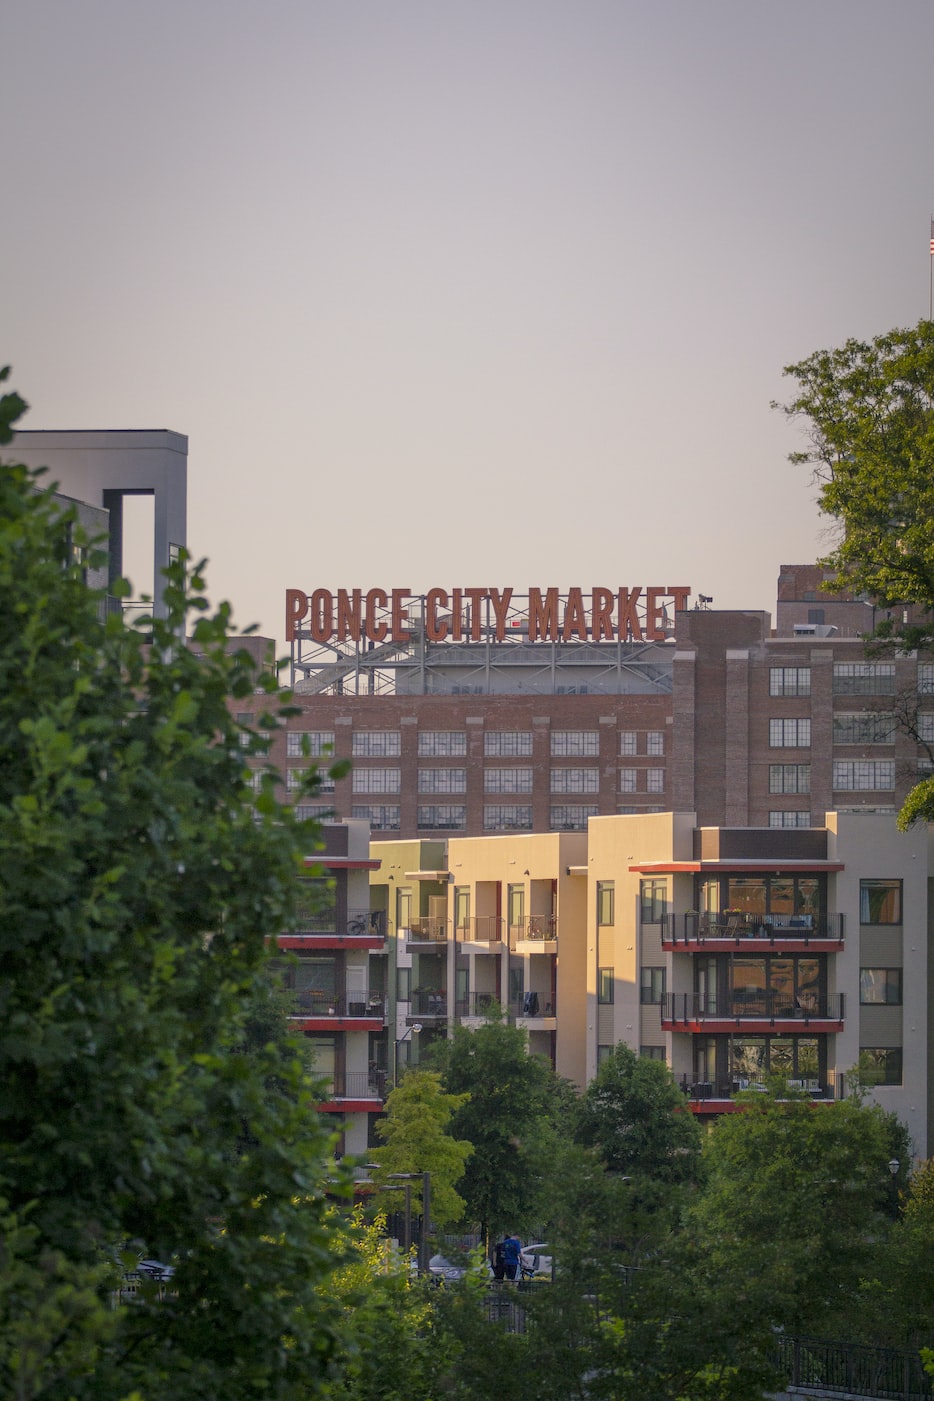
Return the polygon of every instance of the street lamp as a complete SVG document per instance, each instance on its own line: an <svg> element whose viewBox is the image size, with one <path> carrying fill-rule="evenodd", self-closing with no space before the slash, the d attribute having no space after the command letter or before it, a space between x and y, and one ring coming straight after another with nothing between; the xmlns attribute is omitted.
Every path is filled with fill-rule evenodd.
<svg viewBox="0 0 934 1401"><path fill-rule="evenodd" d="M422 1025L416 1023L409 1027L402 1036L396 1039L394 1043L393 1054L393 1084L397 1083L398 1075L398 1046L412 1037L419 1035L422 1030Z"/></svg>
<svg viewBox="0 0 934 1401"><path fill-rule="evenodd" d="M422 1178L422 1217L418 1255L418 1271L421 1276L428 1276L428 1236L430 1216L430 1172L425 1171L421 1173L392 1173L387 1175L391 1178L405 1180L407 1187L410 1180ZM409 1223L409 1210L410 1198L407 1190L407 1239L410 1234Z"/></svg>

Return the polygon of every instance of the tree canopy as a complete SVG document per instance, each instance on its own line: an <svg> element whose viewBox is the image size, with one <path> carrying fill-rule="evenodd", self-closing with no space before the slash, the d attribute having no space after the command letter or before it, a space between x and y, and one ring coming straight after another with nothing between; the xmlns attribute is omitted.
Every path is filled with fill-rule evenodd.
<svg viewBox="0 0 934 1401"><path fill-rule="evenodd" d="M337 1313L315 1287L333 1266L335 1236L325 1222L323 1200L331 1140L310 1105L312 1095L298 1046L280 1035L258 1043L255 988L266 987L266 937L287 926L301 853L313 837L274 802L272 776L254 793L227 700L275 686L254 673L246 655L227 656L228 608L208 609L200 568L174 567L166 587L169 617L134 630L87 587L84 570L95 553L71 510L23 466L5 460L0 469L0 843L0 1210L19 1285L0 1291L0 1373L5 1394L36 1398L61 1381L70 1397L106 1401L140 1390L167 1398L313 1395L337 1346ZM172 1296L113 1311L107 1306L122 1265L140 1252L177 1265ZM7 441L23 400L8 394L0 402L0 426ZM192 611L199 657L179 642ZM272 693L263 728L275 728L280 700Z"/></svg>
<svg viewBox="0 0 934 1401"><path fill-rule="evenodd" d="M583 1143L597 1148L610 1170L659 1183L685 1182L696 1178L702 1137L697 1121L687 1108L687 1098L678 1087L666 1063L639 1056L630 1047L620 1042L603 1063L581 1097L578 1132Z"/></svg>
<svg viewBox="0 0 934 1401"><path fill-rule="evenodd" d="M431 1225L448 1226L460 1221L466 1204L456 1189L473 1149L470 1143L457 1140L446 1131L452 1118L469 1096L446 1094L442 1091L440 1075L434 1071L411 1069L387 1097L385 1117L378 1122L376 1131L386 1146L371 1151L378 1168L373 1180L384 1186L394 1173L431 1173Z"/></svg>

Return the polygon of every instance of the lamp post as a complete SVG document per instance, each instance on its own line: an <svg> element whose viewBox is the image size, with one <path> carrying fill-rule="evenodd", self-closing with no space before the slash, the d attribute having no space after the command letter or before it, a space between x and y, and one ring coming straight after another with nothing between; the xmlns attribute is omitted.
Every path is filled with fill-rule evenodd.
<svg viewBox="0 0 934 1401"><path fill-rule="evenodd" d="M416 1023L409 1027L402 1036L395 1040L393 1050L393 1060L392 1075L393 1085L397 1084L398 1076L398 1047L410 1038L419 1035L422 1030L422 1025Z"/></svg>
<svg viewBox="0 0 934 1401"><path fill-rule="evenodd" d="M408 1189L410 1181L422 1178L422 1216L418 1255L418 1271L421 1276L428 1276L428 1237L430 1218L431 1191L430 1182L430 1172L425 1171L421 1173L391 1173L389 1177L406 1181L407 1193L407 1239L410 1234L409 1220L410 1200Z"/></svg>

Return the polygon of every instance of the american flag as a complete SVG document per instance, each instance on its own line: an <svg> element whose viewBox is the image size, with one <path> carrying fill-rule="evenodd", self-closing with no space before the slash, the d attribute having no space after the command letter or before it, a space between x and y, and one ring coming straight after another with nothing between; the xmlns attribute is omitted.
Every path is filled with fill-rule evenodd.
<svg viewBox="0 0 934 1401"><path fill-rule="evenodd" d="M931 223L931 237L930 248L931 256L934 257L934 218L932 218Z"/></svg>

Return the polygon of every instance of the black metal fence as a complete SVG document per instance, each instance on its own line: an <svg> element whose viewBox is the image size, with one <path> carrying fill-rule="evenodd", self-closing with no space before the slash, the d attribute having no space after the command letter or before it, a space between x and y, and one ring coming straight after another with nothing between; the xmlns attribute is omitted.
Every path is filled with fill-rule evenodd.
<svg viewBox="0 0 934 1401"><path fill-rule="evenodd" d="M934 1395L931 1378L925 1375L919 1353L854 1344L834 1343L806 1338L790 1337L780 1340L777 1362L789 1385L816 1390L820 1393L835 1392L887 1401L926 1401Z"/></svg>

